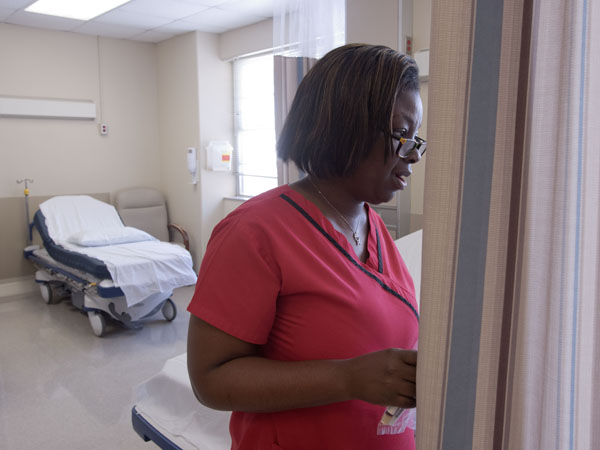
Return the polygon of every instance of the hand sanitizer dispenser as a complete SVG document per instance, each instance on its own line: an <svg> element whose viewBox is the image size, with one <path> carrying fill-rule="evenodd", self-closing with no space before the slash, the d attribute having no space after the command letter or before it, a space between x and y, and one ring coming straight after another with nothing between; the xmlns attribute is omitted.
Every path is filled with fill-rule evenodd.
<svg viewBox="0 0 600 450"><path fill-rule="evenodd" d="M190 146L187 150L187 161L188 169L192 177L192 184L198 184L197 173L197 153L196 148Z"/></svg>

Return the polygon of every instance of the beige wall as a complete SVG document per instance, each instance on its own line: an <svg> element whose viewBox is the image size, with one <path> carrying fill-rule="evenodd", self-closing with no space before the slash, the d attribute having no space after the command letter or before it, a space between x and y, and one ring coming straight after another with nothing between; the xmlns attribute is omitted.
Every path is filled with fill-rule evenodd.
<svg viewBox="0 0 600 450"><path fill-rule="evenodd" d="M97 37L57 31L41 30L0 23L0 95L9 96L90 100L97 104L98 120L70 120L58 119L0 118L0 236L0 280L21 276L28 273L21 262L26 228L23 203L23 185L16 185L16 178L31 178L36 180L30 187L32 197L45 197L60 194L76 194L100 192L112 193L121 188L136 185L161 187L158 135L158 106L155 45L100 37L98 47ZM100 136L98 129L100 114L109 126L109 136Z"/></svg>
<svg viewBox="0 0 600 450"><path fill-rule="evenodd" d="M244 27L223 33L219 37L219 55L222 60L229 60L235 57L249 54L273 48L273 20L269 19L264 21Z"/></svg>
<svg viewBox="0 0 600 450"><path fill-rule="evenodd" d="M156 187L166 194L171 221L184 225L190 235L194 262L198 264L213 227L223 216L223 197L236 194L233 174L205 170L205 148L210 140L232 140L232 95L231 64L219 58L219 36L206 33L191 33L173 38L158 45L105 38L96 37L0 24L0 56L4 70L0 71L0 95L93 100L98 107L98 119L89 121L45 119L0 118L0 209L3 219L0 223L0 281L32 273L21 261L26 226L23 209L22 185L15 184L16 178L34 178L30 191L34 197L95 192L113 193L118 189L136 185ZM191 185L186 163L186 149L190 146L197 147L200 167L198 185ZM101 118L109 127L109 136L100 136L98 129ZM31 211L33 215L36 206L33 200Z"/></svg>
<svg viewBox="0 0 600 450"><path fill-rule="evenodd" d="M0 95L85 100L92 100L97 104L98 120L0 118L0 198L19 196L23 189L15 184L15 178L32 178L36 181L31 188L33 195L50 195L89 192L113 192L120 188L135 185L160 186L160 170L158 156L158 107L156 85L156 52L153 44L105 38L100 38L100 59L98 55L97 37L0 24ZM100 114L109 127L109 136L100 136L98 129ZM102 88L100 102L100 81Z"/></svg>
<svg viewBox="0 0 600 450"><path fill-rule="evenodd" d="M197 268L213 227L223 216L223 197L235 195L235 179L231 172L211 172L206 170L205 158L206 148L210 140L232 140L232 120L233 112L232 97L231 64L220 59L218 35L196 32L175 37L158 45L158 69L161 167L164 191L167 197L170 220L183 226L190 235L191 252ZM186 147L196 147L198 152L199 180L198 185L192 185L186 162Z"/></svg>
<svg viewBox="0 0 600 450"><path fill-rule="evenodd" d="M355 42L385 45L398 50L398 41L399 27L398 23L399 15L399 0L346 0L346 42L350 43Z"/></svg>
<svg viewBox="0 0 600 450"><path fill-rule="evenodd" d="M160 150L160 158L164 192L167 200L170 221L183 226L190 234L190 246L195 262L198 256L196 250L201 242L199 230L201 229L202 205L201 191L198 185L190 184L191 178L186 165L186 147L199 147L199 119L197 65L194 33L187 33L159 43L157 47L158 59L159 122Z"/></svg>
<svg viewBox="0 0 600 450"><path fill-rule="evenodd" d="M431 27L432 0L413 0L413 51L418 51L429 48Z"/></svg>
<svg viewBox="0 0 600 450"><path fill-rule="evenodd" d="M206 148L211 140L224 140L234 143L233 130L233 95L232 64L221 60L219 53L219 36L203 33L197 33L197 49L200 117L200 161L202 169L200 173L201 189L203 190L202 251L204 251L214 227L223 218L224 202L224 197L236 195L236 186L235 177L232 172L223 172L206 170L207 153Z"/></svg>

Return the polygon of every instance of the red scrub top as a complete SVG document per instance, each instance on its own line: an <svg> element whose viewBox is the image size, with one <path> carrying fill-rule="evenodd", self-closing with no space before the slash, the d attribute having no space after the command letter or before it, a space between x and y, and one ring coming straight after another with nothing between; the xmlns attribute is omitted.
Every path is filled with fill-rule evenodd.
<svg viewBox="0 0 600 450"><path fill-rule="evenodd" d="M349 358L391 347L413 349L418 339L418 318L413 281L381 218L367 206L369 219L368 258L365 263L360 262L344 235L338 232L316 206L288 186L281 186L245 202L215 227L203 259L194 295L188 308L191 313L234 337L262 346L265 358L290 361ZM398 435L377 436L376 429L385 407L356 400L323 406L272 413L233 412L230 424L233 449L248 450L278 449L295 450L343 449L348 450L414 450L414 432L410 430Z"/></svg>

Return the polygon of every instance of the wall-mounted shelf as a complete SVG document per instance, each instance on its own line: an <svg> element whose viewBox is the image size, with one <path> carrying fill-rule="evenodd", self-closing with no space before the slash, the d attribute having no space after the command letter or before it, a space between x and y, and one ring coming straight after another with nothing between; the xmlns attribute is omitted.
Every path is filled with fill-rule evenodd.
<svg viewBox="0 0 600 450"><path fill-rule="evenodd" d="M0 96L0 117L16 117L39 118L87 119L88 120L96 118L96 106L94 102L90 101L78 101L30 98L8 97L4 97Z"/></svg>

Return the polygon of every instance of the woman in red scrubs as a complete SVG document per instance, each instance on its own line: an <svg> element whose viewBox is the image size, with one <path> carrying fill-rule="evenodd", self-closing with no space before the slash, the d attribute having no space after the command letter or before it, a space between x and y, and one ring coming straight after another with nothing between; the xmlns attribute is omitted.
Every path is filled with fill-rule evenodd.
<svg viewBox="0 0 600 450"><path fill-rule="evenodd" d="M414 449L414 432L379 436L376 429L386 406L416 407L416 344L418 336L418 314L412 279L381 218L368 205L390 201L396 191L404 189L413 164L419 162L426 143L415 136L423 118L416 63L409 57L383 46L351 44L330 51L310 70L299 87L277 146L281 159L293 161L307 176L294 184L277 187L244 203L215 227L203 259L195 292L189 306L188 365L192 386L198 399L210 408L233 411L230 426L233 449L332 450Z"/></svg>

